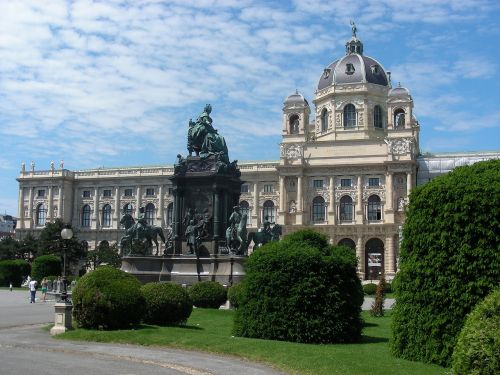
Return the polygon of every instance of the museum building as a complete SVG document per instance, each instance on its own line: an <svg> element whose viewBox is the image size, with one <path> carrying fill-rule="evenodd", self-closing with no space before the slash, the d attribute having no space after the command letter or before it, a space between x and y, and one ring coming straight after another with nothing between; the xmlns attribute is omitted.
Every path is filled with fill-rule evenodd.
<svg viewBox="0 0 500 375"><path fill-rule="evenodd" d="M265 217L282 225L284 234L304 228L312 228L328 236L332 244L343 244L354 250L359 260L358 273L362 280L377 279L383 270L390 279L398 269L398 253L408 196L414 187L459 166L500 157L500 152L464 153L421 155L419 148L420 125L413 113L413 101L409 90L399 85L392 87L390 75L379 62L363 54L363 43L354 35L346 44L346 54L327 66L320 75L312 107L300 92L291 93L283 102L282 140L279 160L239 163L242 180L240 206L242 211L248 214L248 230L257 231ZM58 218L71 223L78 232L78 237L89 250L93 250L102 242L117 243L124 233L119 221L124 210L137 217L139 207L144 207L147 223L167 229L172 224L174 195L169 177L173 175L174 165L148 167L106 168L74 171L66 170L62 162L57 169L52 162L48 170L36 170L33 161L28 171L23 163L19 178L19 203L16 235L18 239L40 231L46 223Z"/></svg>

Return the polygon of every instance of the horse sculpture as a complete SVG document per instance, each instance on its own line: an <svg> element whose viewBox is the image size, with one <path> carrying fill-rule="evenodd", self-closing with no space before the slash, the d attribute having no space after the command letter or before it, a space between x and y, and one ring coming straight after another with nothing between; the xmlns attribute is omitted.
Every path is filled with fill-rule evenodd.
<svg viewBox="0 0 500 375"><path fill-rule="evenodd" d="M256 232L252 232L248 234L248 245L253 241L254 243L254 247L259 247L271 241L278 241L282 233L282 227L278 224L274 224L274 225L269 232L263 230Z"/></svg>
<svg viewBox="0 0 500 375"><path fill-rule="evenodd" d="M228 227L226 231L226 242L229 249L237 255L245 255L248 247L247 231L246 226L248 217L246 213L242 215L237 227L236 228Z"/></svg>
<svg viewBox="0 0 500 375"><path fill-rule="evenodd" d="M154 242L156 246L156 255L159 256L159 244L157 240L158 235L165 244L166 240L161 227L146 224L146 225L139 226L140 223L136 223L131 214L124 214L120 222L125 228L125 235L119 240L123 251L128 243L129 251L127 255L133 254L133 249L132 245L138 242L144 247L140 255L145 255L152 254L152 243Z"/></svg>

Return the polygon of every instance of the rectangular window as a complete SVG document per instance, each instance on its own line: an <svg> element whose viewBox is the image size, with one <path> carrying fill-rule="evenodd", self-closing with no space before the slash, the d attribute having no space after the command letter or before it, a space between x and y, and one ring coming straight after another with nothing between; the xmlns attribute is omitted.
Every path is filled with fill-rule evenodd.
<svg viewBox="0 0 500 375"><path fill-rule="evenodd" d="M272 184L265 184L264 187L264 192L266 193L270 193L274 191L273 186Z"/></svg>
<svg viewBox="0 0 500 375"><path fill-rule="evenodd" d="M83 197L85 198L89 198L90 196L90 190L86 190L84 191L83 192Z"/></svg>
<svg viewBox="0 0 500 375"><path fill-rule="evenodd" d="M41 189L39 190L38 191L38 197L45 197L45 190Z"/></svg>
<svg viewBox="0 0 500 375"><path fill-rule="evenodd" d="M153 188L147 188L146 191L146 196L154 196L155 194L155 189Z"/></svg>
<svg viewBox="0 0 500 375"><path fill-rule="evenodd" d="M341 179L341 187L351 187L352 185L352 180L350 179Z"/></svg>
<svg viewBox="0 0 500 375"><path fill-rule="evenodd" d="M380 186L380 182L379 178L369 178L369 183L368 185L373 187Z"/></svg>
<svg viewBox="0 0 500 375"><path fill-rule="evenodd" d="M125 189L124 192L124 196L125 196L129 197L133 195L132 190L133 189Z"/></svg>
<svg viewBox="0 0 500 375"><path fill-rule="evenodd" d="M321 179L317 179L319 180L313 180L313 187L316 188L323 188L323 180Z"/></svg>
<svg viewBox="0 0 500 375"><path fill-rule="evenodd" d="M111 197L111 190L103 190L103 196L106 197Z"/></svg>
<svg viewBox="0 0 500 375"><path fill-rule="evenodd" d="M248 193L249 191L249 186L248 184L244 184L242 185L241 186L241 193Z"/></svg>

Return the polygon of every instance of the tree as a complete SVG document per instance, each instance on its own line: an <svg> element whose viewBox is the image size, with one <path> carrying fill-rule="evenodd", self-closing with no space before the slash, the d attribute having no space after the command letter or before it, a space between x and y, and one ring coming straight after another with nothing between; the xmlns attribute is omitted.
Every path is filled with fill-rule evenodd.
<svg viewBox="0 0 500 375"><path fill-rule="evenodd" d="M18 250L18 258L24 259L28 261L32 261L38 254L38 240L29 232L23 239L19 240L18 245L19 245Z"/></svg>
<svg viewBox="0 0 500 375"><path fill-rule="evenodd" d="M404 227L400 256L400 269L393 284L396 302L393 312L393 339L391 344L394 354L405 359L418 360L449 366L452 353L467 315L500 281L500 159L458 168L446 175L441 176L426 184L413 190Z"/></svg>
<svg viewBox="0 0 500 375"><path fill-rule="evenodd" d="M69 264L75 264L85 256L83 248L77 238L75 231L72 239L68 240L63 240L61 237L61 230L68 226L61 219L57 219L52 223L47 223L45 227L41 232L38 241L38 255L54 255L62 257L66 249L66 259Z"/></svg>
<svg viewBox="0 0 500 375"><path fill-rule="evenodd" d="M86 256L87 267L93 270L100 266L105 264L111 266L115 268L120 268L121 264L121 257L118 252L116 244L111 246L105 242L99 244L95 251L89 251Z"/></svg>
<svg viewBox="0 0 500 375"><path fill-rule="evenodd" d="M18 242L11 237L7 236L8 237L1 238L0 241L0 260L16 259L17 257L18 249L19 245Z"/></svg>
<svg viewBox="0 0 500 375"><path fill-rule="evenodd" d="M384 307L385 295L386 283L385 274L383 271L376 289L375 298L375 299L371 307L371 311L370 312L372 316L376 317L380 317L384 316Z"/></svg>

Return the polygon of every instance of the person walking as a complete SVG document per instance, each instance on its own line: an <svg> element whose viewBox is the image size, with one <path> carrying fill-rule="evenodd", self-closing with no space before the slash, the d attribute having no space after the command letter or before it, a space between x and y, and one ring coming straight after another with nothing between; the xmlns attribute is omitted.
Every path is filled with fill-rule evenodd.
<svg viewBox="0 0 500 375"><path fill-rule="evenodd" d="M11 293L13 289L13 285L12 282L10 282L10 286L9 286Z"/></svg>
<svg viewBox="0 0 500 375"><path fill-rule="evenodd" d="M46 297L48 286L48 282L47 278L43 278L42 283L41 281L42 293L42 301L45 302L46 302Z"/></svg>
<svg viewBox="0 0 500 375"><path fill-rule="evenodd" d="M29 283L30 297L31 295L30 302L31 303L35 303L35 298L37 286L37 281L32 279Z"/></svg>

